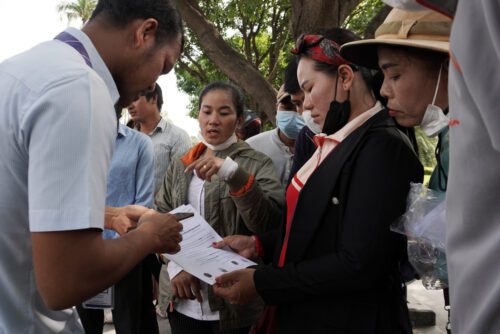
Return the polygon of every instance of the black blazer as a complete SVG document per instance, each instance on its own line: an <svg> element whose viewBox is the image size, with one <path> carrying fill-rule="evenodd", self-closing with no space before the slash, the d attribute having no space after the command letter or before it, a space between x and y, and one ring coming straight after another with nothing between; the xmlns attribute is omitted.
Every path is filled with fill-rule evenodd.
<svg viewBox="0 0 500 334"><path fill-rule="evenodd" d="M270 254L274 253L273 264L259 267L254 276L257 291L268 305L278 305L278 325L280 333L404 333L410 331L408 313L401 286L398 265L406 254L406 241L403 236L390 232L389 225L405 211L407 194L411 182L421 182L423 178L423 169L407 138L396 127L385 111L381 111L346 138L324 161L311 176L300 193L291 228L284 268L276 268L284 234L284 224L276 234L261 235L265 253Z"/></svg>

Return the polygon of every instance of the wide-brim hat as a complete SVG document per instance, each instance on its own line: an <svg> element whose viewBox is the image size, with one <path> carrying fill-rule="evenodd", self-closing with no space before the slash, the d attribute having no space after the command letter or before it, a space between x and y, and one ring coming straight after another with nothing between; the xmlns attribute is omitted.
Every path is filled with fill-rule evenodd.
<svg viewBox="0 0 500 334"><path fill-rule="evenodd" d="M449 39L452 23L451 19L441 14L431 10L415 11L406 11L398 9L393 9L388 15L382 25L376 30L374 39L369 39L346 43L341 46L341 55L348 60L358 65L370 68L378 68L378 64L377 47L383 45L415 48L449 54Z"/></svg>

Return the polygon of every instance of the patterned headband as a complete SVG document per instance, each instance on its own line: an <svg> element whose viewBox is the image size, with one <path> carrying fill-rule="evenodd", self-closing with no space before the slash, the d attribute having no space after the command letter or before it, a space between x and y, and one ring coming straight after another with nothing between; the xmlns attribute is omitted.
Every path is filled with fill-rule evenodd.
<svg viewBox="0 0 500 334"><path fill-rule="evenodd" d="M343 64L351 65L351 63L344 59L340 54L340 46L335 42L320 35L314 35L302 34L297 40L295 48L291 50L292 53L298 55L305 55L310 58L319 62L337 66L337 67Z"/></svg>

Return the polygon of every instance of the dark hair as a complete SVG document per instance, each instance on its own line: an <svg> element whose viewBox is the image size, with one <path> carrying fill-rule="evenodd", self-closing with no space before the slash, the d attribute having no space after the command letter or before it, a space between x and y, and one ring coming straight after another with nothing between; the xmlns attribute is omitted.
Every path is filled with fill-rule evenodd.
<svg viewBox="0 0 500 334"><path fill-rule="evenodd" d="M198 102L198 111L201 108L202 100L206 94L212 91L216 90L220 90L228 92L231 94L232 101L234 106L236 110L237 117L239 117L243 114L244 110L244 98L239 88L232 84L228 82L220 81L216 81L204 87L200 94Z"/></svg>
<svg viewBox="0 0 500 334"><path fill-rule="evenodd" d="M183 36L182 20L172 0L99 0L94 11L91 16L90 21L101 15L105 15L105 20L116 26L124 26L136 19L145 19L152 18L158 21L158 29L156 33L156 44L166 41L170 41L180 35Z"/></svg>
<svg viewBox="0 0 500 334"><path fill-rule="evenodd" d="M292 101L291 98L291 96L287 96L283 98L277 103L283 105L286 109L287 110L296 110L297 107L296 106Z"/></svg>
<svg viewBox="0 0 500 334"><path fill-rule="evenodd" d="M156 82L155 89L155 93L157 100L157 107L160 112L163 104L163 99L162 90L159 84L157 83Z"/></svg>
<svg viewBox="0 0 500 334"><path fill-rule="evenodd" d="M158 112L159 110L160 112L163 104L163 99L162 90L159 84L157 83L155 84L155 88L154 90L142 92L141 95L145 97L145 98L148 102L152 99L156 97L157 99L156 103L158 108Z"/></svg>
<svg viewBox="0 0 500 334"><path fill-rule="evenodd" d="M235 132L238 138L242 140L245 140L251 137L260 133L262 125L262 122L259 116L253 110L248 109L244 111L243 116L244 118L242 124L237 128Z"/></svg>
<svg viewBox="0 0 500 334"><path fill-rule="evenodd" d="M296 57L292 57L294 58L291 58L288 64L285 69L284 78L284 91L290 94L295 94L301 91L301 89L297 78L297 74L298 62Z"/></svg>

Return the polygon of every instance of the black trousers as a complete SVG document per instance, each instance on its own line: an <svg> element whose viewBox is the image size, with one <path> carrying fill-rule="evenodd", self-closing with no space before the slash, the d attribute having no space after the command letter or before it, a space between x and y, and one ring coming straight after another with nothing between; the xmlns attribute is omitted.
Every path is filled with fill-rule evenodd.
<svg viewBox="0 0 500 334"><path fill-rule="evenodd" d="M220 328L219 321L204 321L191 318L178 312L174 308L173 312L168 311L168 317L171 328L172 334L248 334L250 330L250 327L222 331Z"/></svg>
<svg viewBox="0 0 500 334"><path fill-rule="evenodd" d="M152 300L152 277L150 267L143 261L115 285L115 306L112 311L115 330L117 334L158 334L159 332L155 309ZM103 310L86 309L79 305L77 309L79 315L86 334L103 334L104 314Z"/></svg>

